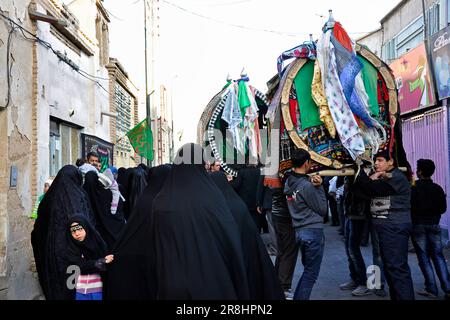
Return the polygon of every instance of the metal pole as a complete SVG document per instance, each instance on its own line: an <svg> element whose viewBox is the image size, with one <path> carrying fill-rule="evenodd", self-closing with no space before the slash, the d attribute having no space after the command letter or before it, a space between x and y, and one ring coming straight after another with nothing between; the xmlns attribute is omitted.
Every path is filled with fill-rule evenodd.
<svg viewBox="0 0 450 320"><path fill-rule="evenodd" d="M150 97L148 91L148 64L147 59L148 61L147 52L147 0L144 0L144 29L145 51L145 86L146 108L146 113L147 123L150 128L152 127L151 117L150 102ZM152 164L152 163L148 158L147 160L147 164L150 168Z"/></svg>
<svg viewBox="0 0 450 320"><path fill-rule="evenodd" d="M173 124L174 123L173 120L173 85L172 83L171 98L171 131L171 141L170 160L173 160L174 145L173 132L174 129Z"/></svg>
<svg viewBox="0 0 450 320"><path fill-rule="evenodd" d="M171 151L170 156L172 161L174 157L174 130L173 105L173 96L175 79L179 76L178 75L174 75L172 79L171 98Z"/></svg>
<svg viewBox="0 0 450 320"><path fill-rule="evenodd" d="M438 96L437 89L435 83L434 63L433 63L432 59L430 46L429 42L428 21L426 14L426 11L425 0L422 0L422 11L423 15L424 31L424 42L427 60L428 60L428 65L427 67L432 70L428 70L428 71L430 75L430 83L432 92L436 99L437 100L438 100Z"/></svg>

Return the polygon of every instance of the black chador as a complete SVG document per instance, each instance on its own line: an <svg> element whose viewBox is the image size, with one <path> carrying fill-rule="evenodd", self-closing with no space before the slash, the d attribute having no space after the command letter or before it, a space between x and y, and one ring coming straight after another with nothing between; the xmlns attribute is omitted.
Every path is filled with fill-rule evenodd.
<svg viewBox="0 0 450 320"><path fill-rule="evenodd" d="M90 172L86 173L83 187L88 195L97 223L95 227L105 241L109 249L111 249L125 224L123 212L123 203L121 199L119 201L116 213L114 214L111 213L111 204L113 195L111 189L106 189L98 179L97 172Z"/></svg>
<svg viewBox="0 0 450 320"><path fill-rule="evenodd" d="M250 299L249 291L240 237L236 223L220 191L205 171L203 157L203 150L199 145L187 144L178 151L172 168L160 192L153 201L153 211L154 221L153 225L156 267L157 299Z"/></svg>
<svg viewBox="0 0 450 320"><path fill-rule="evenodd" d="M122 231L113 249L114 261L109 267L107 281L108 285L106 295L106 299L120 299L141 300L156 299L156 285L155 272L154 231L152 228L152 205L155 197L161 189L170 171L171 165L162 165L148 170L148 179L149 183L137 202L130 219Z"/></svg>
<svg viewBox="0 0 450 320"><path fill-rule="evenodd" d="M232 214L236 222L240 234L246 269L250 293L250 299L255 300L284 300L284 295L272 263L265 246L258 232L251 216L245 203L233 189L223 172L214 172L209 175L221 191Z"/></svg>
<svg viewBox="0 0 450 320"><path fill-rule="evenodd" d="M87 195L81 186L82 182L82 176L79 170L75 166L69 165L65 165L58 173L50 188L39 205L37 218L31 236L31 241L40 283L46 300L62 300L74 298L73 291L69 289L66 282L68 277L67 268L70 264L66 258L67 249L69 244L67 235L68 231L67 226L70 218L76 214L82 214L91 224L95 223Z"/></svg>

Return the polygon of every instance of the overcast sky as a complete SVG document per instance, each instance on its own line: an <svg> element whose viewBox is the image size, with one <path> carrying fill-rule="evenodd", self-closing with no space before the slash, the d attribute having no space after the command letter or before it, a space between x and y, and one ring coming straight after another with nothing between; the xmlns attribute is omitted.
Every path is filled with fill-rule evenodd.
<svg viewBox="0 0 450 320"><path fill-rule="evenodd" d="M228 72L234 80L239 77L242 68L245 67L251 84L263 92L267 90L266 83L276 72L276 59L284 51L302 43L309 39L308 33L313 33L315 40L320 36L321 28L328 17L328 10L332 9L335 20L340 22L352 38L357 38L379 27L379 21L400 1L394 0L313 0L309 1L287 0L154 0L159 7L156 15L159 16L159 35L155 60L155 81L164 84L169 92L173 88L173 101L175 133L183 132L181 142L176 135L175 146L196 140L196 127L202 111L211 98L224 86ZM143 0L105 0L104 5L110 14L110 55L118 59L130 75L133 82L144 92L144 25ZM145 108L140 108L140 119L145 118Z"/></svg>

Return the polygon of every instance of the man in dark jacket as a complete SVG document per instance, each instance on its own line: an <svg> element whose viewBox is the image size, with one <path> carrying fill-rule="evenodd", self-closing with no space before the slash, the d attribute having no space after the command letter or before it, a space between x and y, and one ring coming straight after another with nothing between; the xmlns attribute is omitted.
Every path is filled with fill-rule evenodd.
<svg viewBox="0 0 450 320"><path fill-rule="evenodd" d="M272 195L272 212L273 225L275 230L277 247L277 254L275 262L275 270L278 276L283 289L287 298L292 300L291 291L292 280L298 255L298 248L295 237L295 231L292 225L292 220L287 205L286 196L284 195L282 187L271 187Z"/></svg>
<svg viewBox="0 0 450 320"><path fill-rule="evenodd" d="M409 237L412 231L412 226L410 214L410 203L411 187L409 182L406 177L398 168L394 167L394 161L388 152L379 152L375 158L375 163L376 173L369 177L361 170L355 181L355 188L360 188L362 192L371 198L371 208L370 208L374 230L378 236L381 255L384 265L384 271L387 282L389 286L390 296L392 300L414 300L414 292L410 269L408 263L408 243Z"/></svg>
<svg viewBox="0 0 450 320"><path fill-rule="evenodd" d="M275 231L273 226L272 213L271 214L272 206L272 191L269 187L264 185L264 175L260 175L257 188L257 212L264 219L267 224L267 233L262 234L261 236L263 240L270 255L276 256L277 252L276 245L277 247Z"/></svg>
<svg viewBox="0 0 450 320"><path fill-rule="evenodd" d="M290 212L295 230L297 242L302 254L302 262L304 267L304 271L299 281L294 294L294 300L309 300L313 286L318 277L322 260L324 249L323 219L327 212L327 202L325 192L322 186L322 178L317 175L310 178L307 174L311 166L311 158L309 153L303 149L297 149L292 153L291 157L293 165L293 173L286 181L284 192L286 194L289 211Z"/></svg>
<svg viewBox="0 0 450 320"><path fill-rule="evenodd" d="M232 180L231 184L236 192L246 204L249 211L258 229L259 233L264 232L268 232L267 227L267 221L263 219L262 215L257 212L257 190L259 178L261 173L259 168L255 166L242 167L238 172L238 176Z"/></svg>
<svg viewBox="0 0 450 320"><path fill-rule="evenodd" d="M352 295L357 296L364 296L373 293L382 297L386 296L384 288L385 279L382 270L382 261L379 248L379 242L377 237L370 222L370 209L371 199L364 195L359 188L355 188L353 181L353 177L345 177L344 194L345 228L345 248L348 260L350 280L340 285L340 290L352 290ZM360 248L362 244L365 228L370 229L370 233L372 245L372 259L373 265L378 267L381 272L378 283L370 283L369 288L367 285L367 271L365 262Z"/></svg>
<svg viewBox="0 0 450 320"><path fill-rule="evenodd" d="M439 224L441 216L447 210L446 196L442 188L431 179L435 169L434 161L427 159L421 159L417 161L417 167L416 172L419 179L416 184L412 189L411 196L411 214L413 225L413 244L418 258L419 266L424 276L425 282L425 289L416 293L433 298L437 298L438 294L438 290L431 261L432 261L443 290L447 299L450 299L450 277L442 249L441 232Z"/></svg>

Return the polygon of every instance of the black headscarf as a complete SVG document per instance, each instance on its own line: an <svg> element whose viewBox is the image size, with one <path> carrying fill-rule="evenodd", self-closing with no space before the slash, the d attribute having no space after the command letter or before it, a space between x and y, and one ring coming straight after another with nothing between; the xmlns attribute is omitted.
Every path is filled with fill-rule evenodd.
<svg viewBox="0 0 450 320"><path fill-rule="evenodd" d="M53 300L74 299L73 292L67 288L66 281L68 275L66 272L70 263L66 260L65 255L68 246L67 229L68 220L75 214L81 214L85 216L87 220L94 224L95 220L92 213L87 195L81 187L82 179L81 173L75 166L67 165L61 169L40 204L38 210L38 216L35 222L33 230L31 234L31 241L40 283L46 300Z"/></svg>
<svg viewBox="0 0 450 320"><path fill-rule="evenodd" d="M94 213L96 218L97 223L95 226L107 244L108 248L112 248L121 231L125 224L123 209L123 203L121 199L119 199L118 207L116 213L112 215L111 210L112 194L111 190L105 188L98 179L98 176L96 172L88 172L85 176L85 181L83 187L87 193Z"/></svg>
<svg viewBox="0 0 450 320"><path fill-rule="evenodd" d="M73 262L80 260L82 255L84 260L93 260L105 257L107 253L107 247L105 242L100 235L93 225L82 214L76 214L70 218L67 227L67 235L69 238L69 249L72 261ZM86 236L83 242L78 241L72 237L70 230L71 224L76 222L83 227L86 233Z"/></svg>
<svg viewBox="0 0 450 320"><path fill-rule="evenodd" d="M155 197L161 189L171 169L171 165L162 165L150 169L148 179L149 183L137 203L133 213L119 237L113 250L114 258L114 263L109 266L108 275L108 286L107 299L113 299L148 300L156 298L155 283L155 264L154 241L152 238L152 205Z"/></svg>
<svg viewBox="0 0 450 320"><path fill-rule="evenodd" d="M268 254L265 246L258 232L245 203L234 190L229 183L224 172L214 172L209 175L222 192L225 198L227 204L237 224L241 237L242 248L244 255L251 300L284 300L284 295L272 262Z"/></svg>
<svg viewBox="0 0 450 320"><path fill-rule="evenodd" d="M198 145L188 144L182 147L174 161L174 165L162 189L153 201L153 212L154 220L153 227L156 263L157 299L249 299L249 292L240 237L236 223L220 191L205 171L202 156L203 149Z"/></svg>
<svg viewBox="0 0 450 320"><path fill-rule="evenodd" d="M142 169L144 171L145 179L146 177L146 182L148 183L150 171L152 169L143 163L140 163L137 167Z"/></svg>
<svg viewBox="0 0 450 320"><path fill-rule="evenodd" d="M121 166L118 170L117 174L117 178L116 180L120 187L126 187L128 179L128 172L126 168L122 167ZM121 192L123 193L122 190Z"/></svg>
<svg viewBox="0 0 450 320"><path fill-rule="evenodd" d="M125 219L128 221L139 198L147 185L147 181L146 172L142 167L138 167L129 169L128 185L126 186L127 192L126 204L125 211Z"/></svg>
<svg viewBox="0 0 450 320"><path fill-rule="evenodd" d="M85 275L90 274L96 274L100 273L103 283L104 273L106 270L105 262L99 264L97 260L105 258L107 254L107 245L95 228L83 215L76 214L70 218L66 229L66 233L68 240L68 246L65 253L65 257L70 266L78 266L81 274ZM76 222L83 227L86 233L85 239L82 241L78 241L73 238L70 228L73 222ZM72 279L71 283L75 286L76 280ZM72 290L75 295L75 288ZM105 285L103 285L103 289L105 289Z"/></svg>

